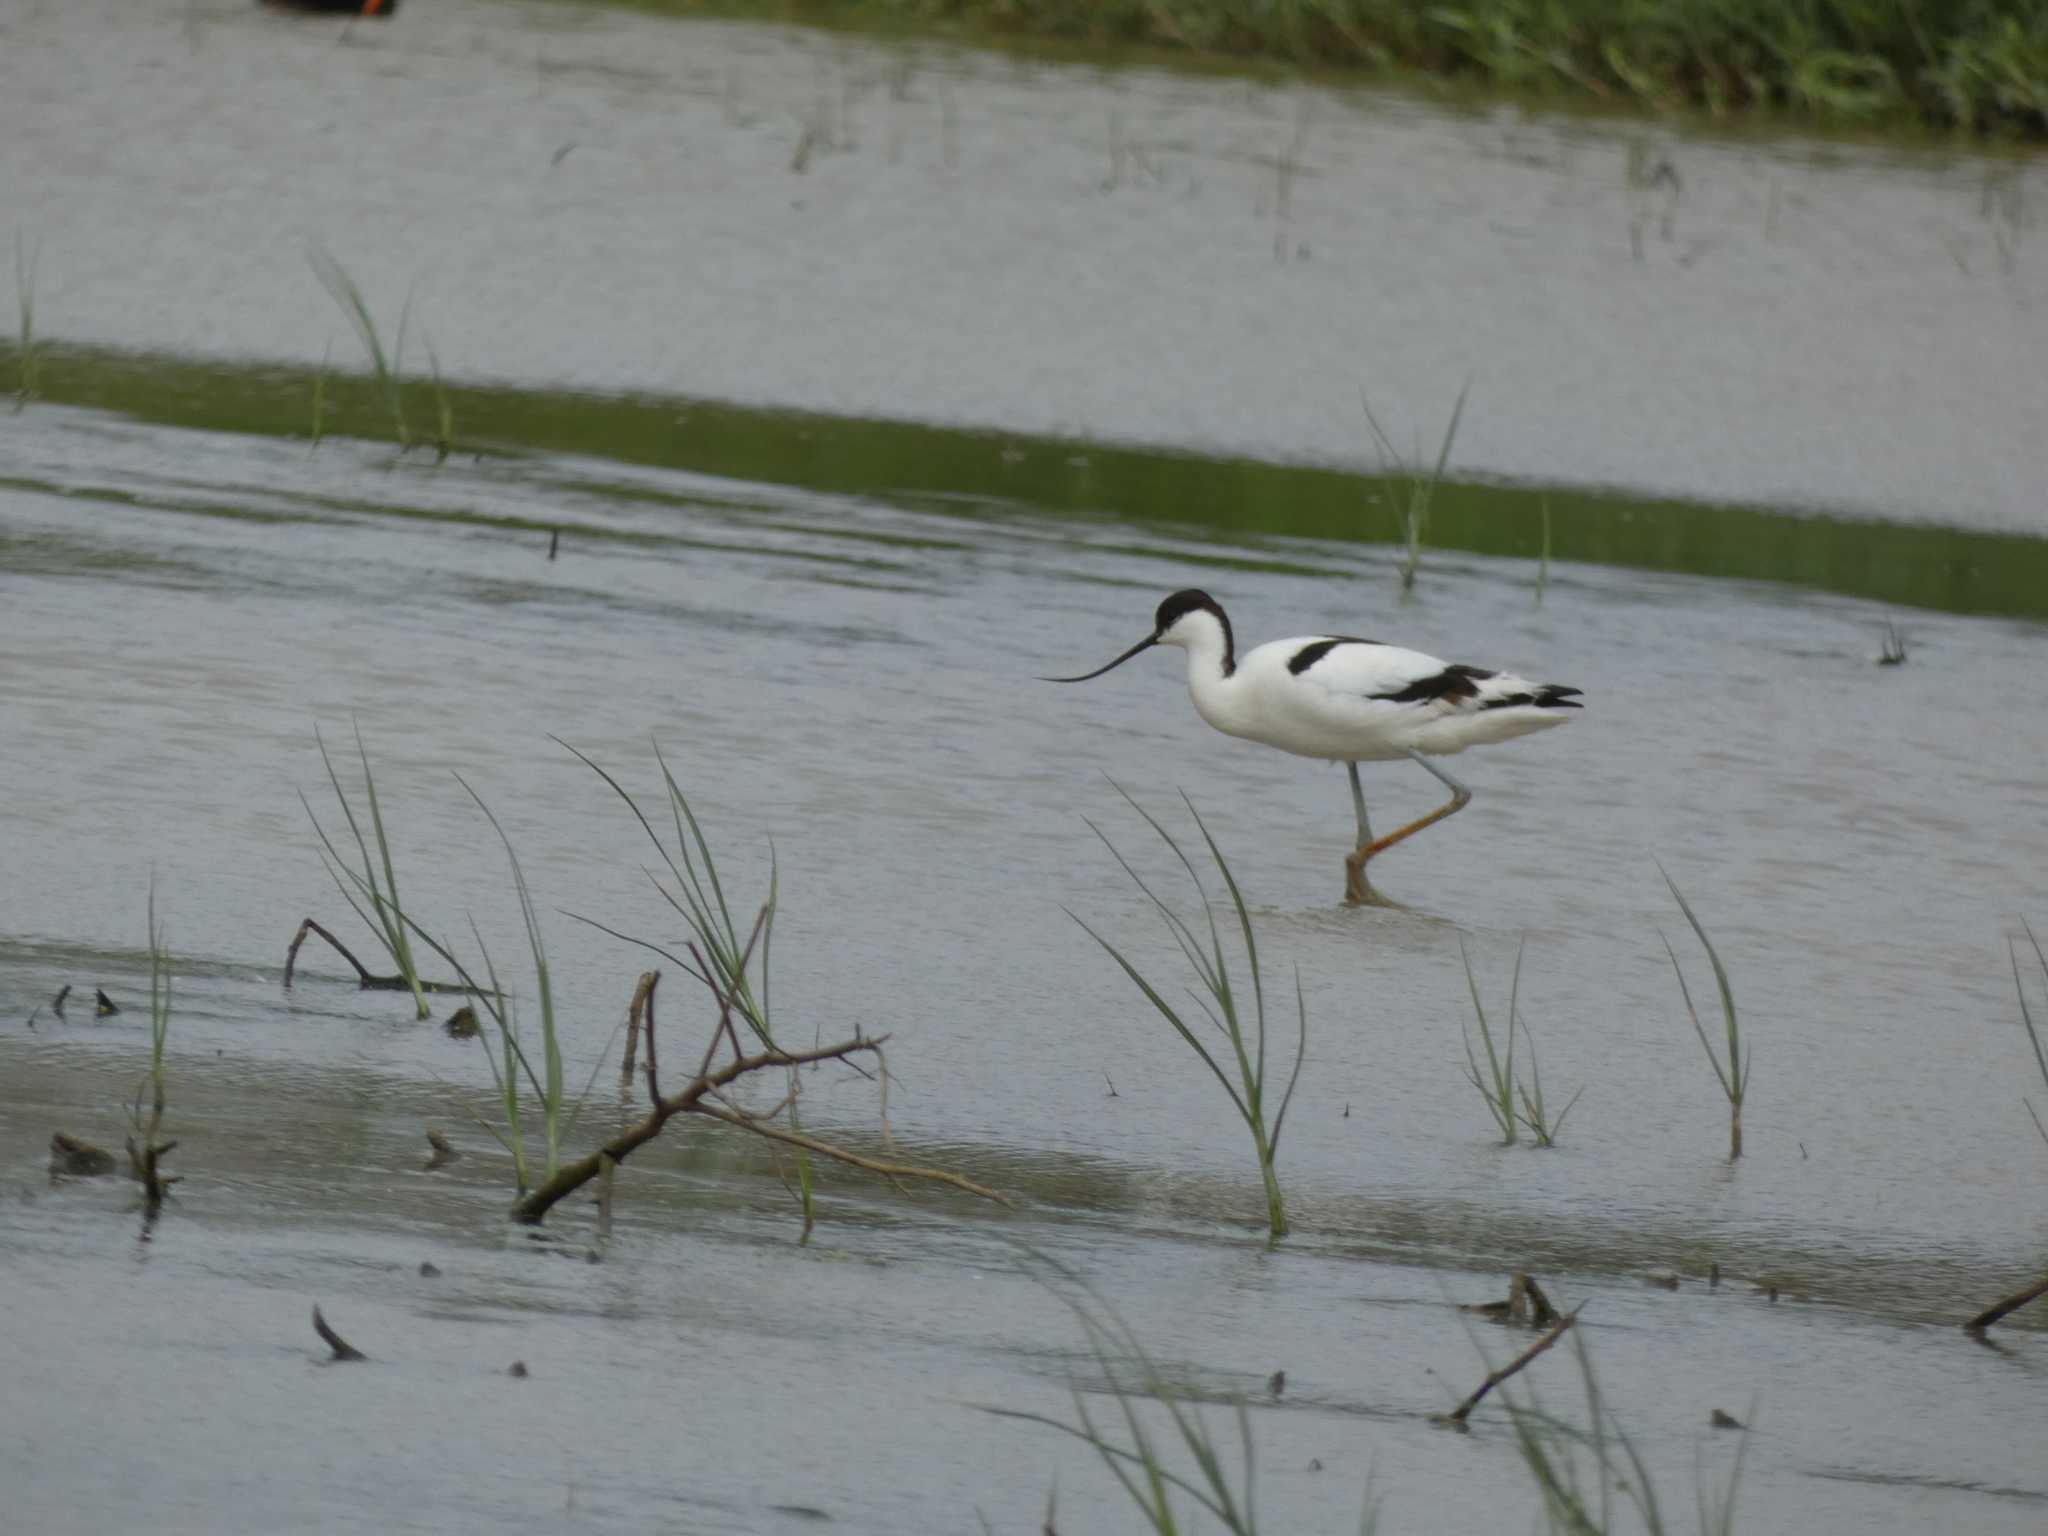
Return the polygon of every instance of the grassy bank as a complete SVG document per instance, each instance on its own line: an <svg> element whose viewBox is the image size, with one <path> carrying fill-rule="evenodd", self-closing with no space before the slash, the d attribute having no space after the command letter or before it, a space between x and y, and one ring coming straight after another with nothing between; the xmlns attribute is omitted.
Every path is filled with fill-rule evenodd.
<svg viewBox="0 0 2048 1536"><path fill-rule="evenodd" d="M476 385L446 387L457 451L554 451L853 495L881 492L967 515L992 501L1059 515L1192 527L1244 545L1246 566L1272 559L1261 546L1274 535L1397 545L1405 484L1338 468L1218 458L1173 450L1023 438L995 431L786 412L659 396L607 396ZM1532 583L1541 558L1790 584L1909 607L2048 620L2048 541L2021 535L1669 500L1569 487L1528 487L1448 479L1432 503L1426 551L1462 550L1529 561ZM364 375L58 345L39 351L38 400L101 409L173 426L309 438L311 401L321 394L328 435L390 441L394 430L384 389ZM428 383L407 379L407 409L422 418L433 404ZM14 377L20 363L12 345L0 340L0 380Z"/></svg>
<svg viewBox="0 0 2048 1536"><path fill-rule="evenodd" d="M1531 93L1722 115L1759 112L1834 124L1915 122L1933 128L2036 138L2048 136L2048 0L623 0L635 8L666 13L759 17L863 28L943 30L976 41L1057 37L1101 47L1151 47L1210 57L1260 57L1342 69L1417 73Z"/></svg>

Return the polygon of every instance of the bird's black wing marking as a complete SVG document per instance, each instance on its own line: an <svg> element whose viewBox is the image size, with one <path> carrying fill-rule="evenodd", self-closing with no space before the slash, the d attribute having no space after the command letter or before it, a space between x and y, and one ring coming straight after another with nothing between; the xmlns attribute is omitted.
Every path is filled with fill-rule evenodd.
<svg viewBox="0 0 2048 1536"><path fill-rule="evenodd" d="M1461 664L1452 664L1437 674L1417 679L1398 690L1371 696L1378 700L1397 703L1422 703L1443 700L1459 701L1474 699L1479 692L1478 684L1497 675L1492 671Z"/></svg>
<svg viewBox="0 0 2048 1536"><path fill-rule="evenodd" d="M1287 665L1290 673L1297 676L1307 671L1339 645L1348 644L1376 645L1380 642L1349 636L1333 636L1316 640L1304 646L1290 658Z"/></svg>
<svg viewBox="0 0 2048 1536"><path fill-rule="evenodd" d="M1539 685L1533 692L1519 692L1486 701L1480 708L1494 709L1518 706L1531 706L1539 708L1582 708L1575 697L1583 691L1566 685Z"/></svg>

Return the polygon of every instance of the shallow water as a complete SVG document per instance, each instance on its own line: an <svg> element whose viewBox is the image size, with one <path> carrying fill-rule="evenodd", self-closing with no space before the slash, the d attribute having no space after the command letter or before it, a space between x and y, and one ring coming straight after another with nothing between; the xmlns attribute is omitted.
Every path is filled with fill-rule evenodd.
<svg viewBox="0 0 2048 1536"><path fill-rule="evenodd" d="M37 326L49 337L194 354L357 366L356 341L305 263L307 244L324 244L354 273L391 345L411 296L410 363L422 369L424 334L453 378L664 394L1372 467L1361 391L1402 455L1427 456L1469 380L1456 463L1468 470L1727 501L1787 503L2041 534L2048 451L2038 427L2048 291L2038 220L2048 195L2041 159L1760 139L1690 140L1640 123L1538 118L1512 107L1456 114L1390 93L1072 68L789 29L673 24L598 7L436 0L383 27L312 25L235 0L18 0L0 12L0 199L40 251ZM1630 148L1673 166L1679 191L1630 183Z"/></svg>
<svg viewBox="0 0 2048 1536"><path fill-rule="evenodd" d="M396 460L380 446L201 433L43 405L10 422L0 516L9 657L0 673L0 831L14 876L0 888L5 1471L41 1530L96 1530L145 1512L169 1530L552 1525L777 1530L813 1507L852 1530L1028 1528L1054 1476L1069 1519L1119 1529L1120 1497L1081 1447L966 1404L1068 1413L1068 1378L1101 1385L1071 1313L1016 1269L1015 1237L1079 1265L1177 1377L1211 1398L1252 1394L1267 1517L1301 1529L1349 1524L1370 1474L1393 1530L1520 1522L1534 1501L1497 1416L1468 1442L1425 1422L1481 1374L1475 1342L1449 1301L1487 1299L1523 1264L1577 1304L1606 1390L1681 1505L1710 1407L1760 1419L1741 1493L1744 1528L2035 1530L2048 1498L2030 1415L2048 1359L2025 1318L1987 1351L1953 1324L2039 1267L2041 1150L2020 1103L2027 1063L2002 945L2015 912L2040 912L2046 835L2038 722L2005 709L2039 665L2038 625L1920 613L1906 667L1873 666L1876 609L1789 589L1563 564L1536 607L1527 563L1439 554L1403 605L1386 550L1310 539L1222 540L983 503L974 514L573 458ZM313 725L344 746L353 715L373 755L409 907L452 929L474 914L502 969L523 971L504 856L453 771L505 822L543 909L573 1082L595 1069L609 1121L615 1027L644 954L559 914L669 940L639 828L553 731L654 796L656 737L694 797L739 902L758 899L772 836L782 879L774 1006L793 1035L889 1031L897 1145L1015 1192L1018 1217L826 1174L826 1216L810 1252L769 1166L701 1128L675 1132L626 1167L610 1256L590 1266L588 1208L562 1207L540 1242L504 1227L504 1160L457 1104L490 1113L485 1062L310 947L293 991L279 989L283 945L308 912L361 939L321 870L296 789L328 815ZM1172 661L1148 658L1082 690L1032 681L1113 655L1191 573L1225 596L1248 640L1287 628L1357 630L1576 682L1592 702L1574 728L1460 760L1478 799L1377 869L1408 912L1338 909L1349 810L1341 774L1215 737L1193 717ZM1103 774L1171 817L1176 786L1195 796L1252 897L1270 978L1300 967L1311 1049L1282 1157L1299 1237L1261 1254L1256 1177L1216 1087L1061 909L1072 908L1169 978L1175 955L1081 817L1090 816L1171 890L1173 874ZM189 1180L145 1244L126 1188L41 1181L50 1128L113 1143L148 1044L143 899L152 872L178 964L169 1128ZM1556 1150L1499 1149L1461 1073L1461 934L1496 1008L1524 933L1523 994L1552 1096L1586 1089ZM1680 879L1729 961L1757 1062L1739 1167L1656 932L1711 986L1649 858ZM806 1090L808 1123L877 1147L872 1088L832 1071ZM324 1370L304 1314L316 1299L374 1365ZM1434 786L1390 766L1367 776L1382 817L1422 810ZM453 1171L419 1171L427 1123L466 1148ZM704 1027L678 987L663 1018L671 1041ZM1641 1281L1664 1263L1689 1277L1675 1296ZM1544 1401L1572 1401L1563 1355ZM88 1018L95 984L127 1011Z"/></svg>
<svg viewBox="0 0 2048 1536"><path fill-rule="evenodd" d="M0 1486L35 1532L564 1529L1035 1529L1055 1481L1065 1529L1133 1529L1124 1499L1085 1446L975 1408L1115 1412L1073 1312L1027 1272L1018 1242L1079 1268L1231 1440L1229 1401L1249 1399L1268 1529L1351 1529L1369 1484L1392 1531L1524 1528L1537 1504L1497 1407L1460 1438L1427 1423L1520 1342L1456 1313L1526 1266L1575 1306L1606 1392L1675 1512L1734 1455L1710 1410L1751 1417L1740 1529L2039 1531L2048 1509L2036 1409L2048 1363L2038 1305L1977 1347L1954 1324L2041 1270L2048 1214L2006 937L2048 916L2039 680L2048 613L2035 166L1933 153L1654 138L1683 176L1671 239L1622 174L1634 127L1441 112L1404 98L1052 67L783 31L449 0L349 33L236 6L81 4L0 10L0 205L32 210L48 399L0 422ZM585 1201L512 1231L485 1061L312 945L284 991L284 946L308 913L372 951L323 871L299 791L333 829L316 725L354 788L352 721L372 755L408 906L441 932L479 931L534 1011L505 853L456 773L503 821L541 908L572 1083L596 1073L587 1137L618 1119L615 1031L646 953L568 916L673 944L640 828L557 735L658 801L657 741L701 814L742 913L780 876L773 1001L786 1039L888 1033L893 1146L1009 1191L1015 1215L830 1169L809 1249L771 1161L710 1126L676 1127L627 1165L603 1262ZM1160 655L1073 690L1035 680L1096 665L1141 635L1162 592L1199 582L1228 603L1243 643L1329 628L1584 687L1573 728L1459 759L1475 803L1374 866L1406 911L1338 908L1350 811L1342 774L1209 733ZM1310 1048L1281 1159L1296 1235L1268 1255L1250 1150L1215 1084L1067 913L1177 986L1174 948L1083 818L1174 894L1178 872L1104 775L1183 831L1191 795L1251 897L1270 989L1300 973ZM307 445L311 366L354 345L303 262L308 239L342 255L390 325L408 289L453 375L459 452L397 454L356 434ZM1275 460L1376 467L1356 428L1361 383L1401 444L1432 443L1465 376L1478 379L1456 463L1560 487L1548 588L1535 594L1539 493L1523 483L1447 487L1414 599L1397 601L1385 485ZM51 1129L117 1146L148 1045L145 901L151 878L177 961L168 1127L186 1183L152 1227L126 1184L47 1181ZM1553 1103L1584 1088L1557 1149L1500 1148L1463 1073L1464 943L1497 1017L1523 940L1522 997ZM1658 935L1669 935L1702 1002L1713 983L1652 859L1683 886L1727 959L1756 1061L1740 1165ZM805 1080L806 1126L882 1152L873 1084L832 1068ZM1382 825L1434 804L1435 782L1391 764L1366 776ZM670 970L662 1037L684 1051L710 1021ZM372 1363L327 1369L306 1318L315 1300ZM385 429L366 388L334 380L336 433ZM1528 1376L1551 1409L1576 1409L1576 1371L1561 1350ZM1235 462L1031 437L1049 432L1258 457ZM428 1124L464 1149L450 1169L422 1169ZM1887 617L1910 642L1905 667L1872 664ZM1274 177L1299 122L1304 136L1283 220ZM927 424L788 417L755 406L823 408Z"/></svg>

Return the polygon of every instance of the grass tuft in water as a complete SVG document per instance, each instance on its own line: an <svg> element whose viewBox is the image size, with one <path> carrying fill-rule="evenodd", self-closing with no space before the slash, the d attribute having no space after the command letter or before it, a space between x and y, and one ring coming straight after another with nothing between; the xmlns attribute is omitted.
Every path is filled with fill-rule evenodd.
<svg viewBox="0 0 2048 1536"><path fill-rule="evenodd" d="M343 897L385 948L416 1002L416 1018L426 1020L430 1014L407 935L411 924L399 904L394 865L371 770L358 724L355 737L364 778L368 817L380 857L373 862L362 828L316 725L316 738L326 771L361 859L361 869L350 865L330 838L303 793L299 796L324 850L329 873Z"/></svg>
<svg viewBox="0 0 2048 1536"><path fill-rule="evenodd" d="M517 1082L511 1070L515 1060L524 1066L540 1100L543 1118L544 1180L555 1177L568 1108L565 1096L564 1067L556 1026L555 1002L544 944L534 904L513 844L493 813L471 785L458 774L457 778L489 822L505 849L534 967L541 1028L542 1072L537 1078L522 1048L510 999L500 988L485 954L490 990L476 993L497 1026L504 1066L497 1085L507 1110L508 1127L521 1193L525 1193L524 1158L519 1143Z"/></svg>
<svg viewBox="0 0 2048 1536"><path fill-rule="evenodd" d="M1639 1528L1650 1536L1662 1536L1675 1528L1666 1518L1651 1471L1636 1445L1603 1398L1582 1332L1572 1331L1585 1401L1583 1424L1547 1412L1533 1392L1519 1398L1503 1389L1518 1451L1542 1502L1543 1528L1554 1536L1601 1536L1627 1528ZM1733 1536L1736 1499L1757 1408L1752 1399L1723 1488L1710 1488L1703 1464L1696 1459L1695 1490L1699 1536ZM1616 1495L1624 1496L1634 1515L1626 1524L1616 1506Z"/></svg>
<svg viewBox="0 0 2048 1536"><path fill-rule="evenodd" d="M1405 549L1400 572L1401 591L1411 593L1419 570L1420 557L1428 527L1432 503L1445 474L1470 387L1469 379L1461 388L1432 470L1427 476L1412 473L1407 476L1408 488L1407 501L1401 512L1400 534ZM1361 405L1379 451L1384 472L1391 475L1400 457L1361 392Z"/></svg>
<svg viewBox="0 0 2048 1536"><path fill-rule="evenodd" d="M1116 1407L1113 1421L1100 1423L1080 1385L1071 1386L1074 1422L1026 1410L980 1405L990 1415L1054 1429L1092 1447L1156 1536L1176 1536L1191 1528L1182 1516L1192 1505L1233 1536L1256 1536L1256 1451L1247 1403L1241 1395L1230 1402L1239 1441L1234 1467L1209 1426L1197 1400L1148 1353L1129 1324L1074 1269L1042 1253L1026 1251L1024 1267L1075 1313L1103 1388ZM1366 1536L1377 1528L1379 1506L1368 1478L1359 1529ZM1049 1515L1044 1530L1053 1530Z"/></svg>
<svg viewBox="0 0 2048 1536"><path fill-rule="evenodd" d="M18 376L15 405L16 412L21 411L36 394L38 366L37 348L34 333L34 289L40 253L40 241L29 247L21 233L16 232L16 279L18 302L18 341L17 354Z"/></svg>
<svg viewBox="0 0 2048 1536"><path fill-rule="evenodd" d="M373 318L358 286L337 260L323 248L315 246L308 251L308 260L314 271L356 331L367 353L377 384L391 416L396 439L401 449L411 447L411 436L405 415L399 374L406 318L410 314L410 297L402 317L394 354L387 357Z"/></svg>
<svg viewBox="0 0 2048 1536"><path fill-rule="evenodd" d="M1484 1101L1505 1145L1516 1144L1520 1128L1526 1127L1538 1146L1551 1148L1583 1090L1576 1091L1554 1119L1550 1116L1542 1084L1533 1035L1519 1011L1519 982L1525 943L1518 945L1509 998L1507 1032L1504 1050L1497 1050L1462 935L1459 936L1460 953L1485 1053L1486 1069L1482 1073L1478 1055L1471 1046L1469 1032L1464 1033L1468 1080ZM1518 1077L1514 1060L1518 1034L1527 1047L1529 1071L1526 1077Z"/></svg>
<svg viewBox="0 0 2048 1536"><path fill-rule="evenodd" d="M1228 1073L1193 1024L1112 944L1076 914L1068 913L1110 956L1216 1077L1251 1136L1264 1189L1270 1248L1289 1230L1276 1168L1285 1117L1305 1059L1306 1015L1299 974L1295 977L1298 1029L1296 1061L1277 1105L1268 1104L1267 1015L1255 936L1243 895L1218 845L1185 793L1181 795L1227 891L1236 918L1251 989L1250 1014L1242 1007L1213 905L1192 860L1162 824L1112 780L1112 785L1162 840L1185 871L1202 903L1207 943L1157 895L1093 820L1087 823L1164 920L1170 934L1196 972L1209 1001L1194 993L1208 1024L1228 1044L1233 1070Z"/></svg>
<svg viewBox="0 0 2048 1536"><path fill-rule="evenodd" d="M1470 1041L1469 1031L1462 1031L1467 1061L1467 1078L1478 1093L1500 1132L1503 1146L1517 1142L1519 1119L1515 1098L1514 1057L1517 1027L1517 1002L1523 947L1518 947L1510 994L1505 1052L1497 1050L1463 938L1459 934L1459 949L1488 1065L1483 1075Z"/></svg>
<svg viewBox="0 0 2048 1536"><path fill-rule="evenodd" d="M167 1086L164 1058L172 1007L172 976L169 950L156 912L155 881L152 875L147 898L147 923L151 977L151 1068L139 1088L129 1116L134 1133L125 1141L133 1177L143 1185L147 1207L155 1211L173 1181L159 1172L160 1159L177 1145L159 1140L159 1133L167 1108ZM149 1103L149 1113L142 1113L145 1094Z"/></svg>
<svg viewBox="0 0 2048 1536"><path fill-rule="evenodd" d="M327 411L326 392L331 360L331 342L323 347L323 355L320 369L315 377L312 395L310 432L310 446L316 449L324 436Z"/></svg>
<svg viewBox="0 0 2048 1536"><path fill-rule="evenodd" d="M648 876L664 901L684 922L704 963L581 917L577 919L661 955L708 987L716 997L730 998L730 1009L766 1050L780 1051L771 1023L770 959L779 888L779 870L771 841L768 891L759 913L759 981L750 972L750 957L756 946L738 929L709 841L657 743L655 753L663 780L674 837L673 852L631 795L610 772L570 744L554 738L602 779L634 814L670 872L670 885ZM806 1147L795 1146L796 1193L803 1220L801 1241L808 1242L816 1218L812 1166ZM797 1101L801 1082L793 1071L789 1074L791 1130L802 1134Z"/></svg>
<svg viewBox="0 0 2048 1536"><path fill-rule="evenodd" d="M2048 1049L2044 1049L2042 1035L2028 1004L2026 988L2021 976L2016 943L2008 937L2008 948L2023 1025L2044 1084L2048 1086ZM2022 918L2022 923L2042 974L2044 996L2048 996L2048 956L2028 923ZM2023 1097L2023 1104L2044 1142L2048 1144L2048 1126L2029 1100Z"/></svg>
<svg viewBox="0 0 2048 1536"><path fill-rule="evenodd" d="M437 420L436 443L436 464L444 462L453 448L454 422L452 406L447 392L430 332L423 323L422 338L428 356Z"/></svg>
<svg viewBox="0 0 2048 1536"><path fill-rule="evenodd" d="M1729 1161L1738 1160L1742 1154L1741 1118L1752 1062L1742 1045L1737 1011L1728 974L1705 929L1661 863L1657 866L1709 959L1719 992L1725 1024L1727 1050L1725 1063L1710 1039L1697 1013L1674 949L1658 930L1673 965L1689 1017L1731 1109Z"/></svg>

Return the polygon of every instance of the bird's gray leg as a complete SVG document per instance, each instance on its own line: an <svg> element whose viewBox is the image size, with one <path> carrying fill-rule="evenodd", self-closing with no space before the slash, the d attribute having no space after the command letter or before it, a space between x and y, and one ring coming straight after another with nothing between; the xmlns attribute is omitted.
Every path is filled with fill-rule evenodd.
<svg viewBox="0 0 2048 1536"><path fill-rule="evenodd" d="M1363 847L1371 843L1372 836L1366 804L1362 792L1362 786L1356 761L1346 763L1357 822L1357 845Z"/></svg>
<svg viewBox="0 0 2048 1536"><path fill-rule="evenodd" d="M1374 850L1372 834L1356 761L1347 761L1346 766L1349 777L1357 824L1357 848L1345 857L1346 879L1344 900L1347 905L1392 905L1372 888L1365 872L1366 861Z"/></svg>
<svg viewBox="0 0 2048 1536"><path fill-rule="evenodd" d="M1457 779L1416 750L1406 748L1406 755L1423 767L1451 790L1452 799L1430 813L1359 850L1357 855L1361 866L1372 857L1464 807L1472 798L1471 791Z"/></svg>

